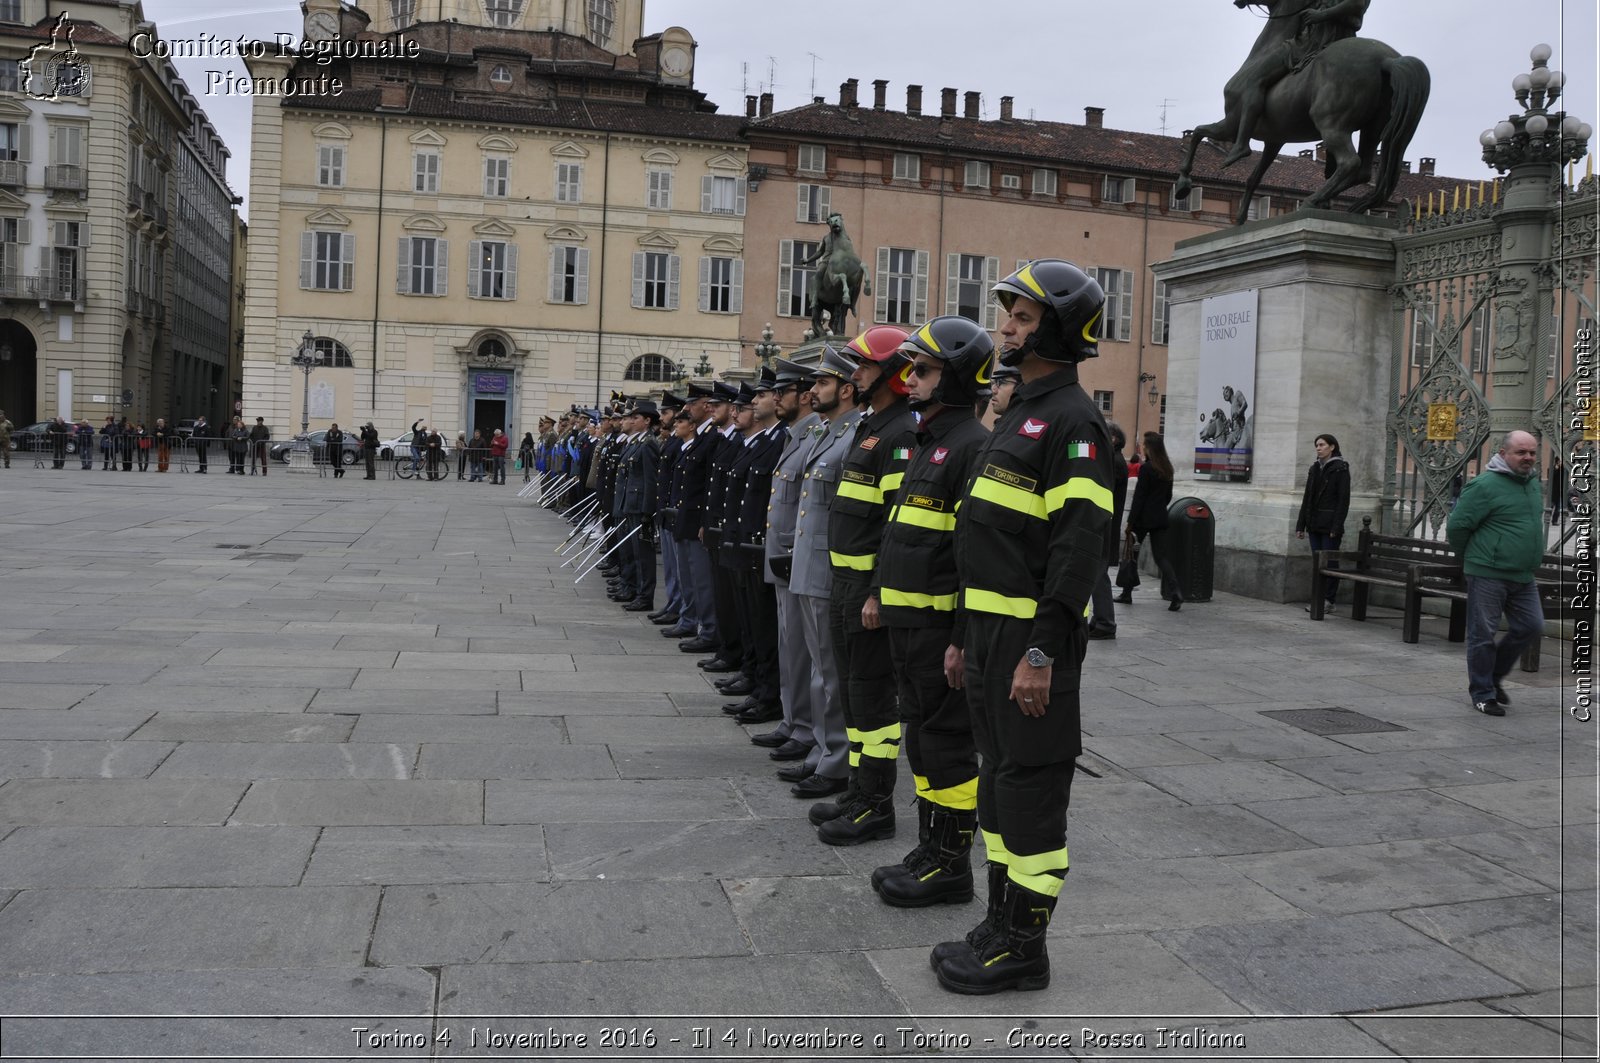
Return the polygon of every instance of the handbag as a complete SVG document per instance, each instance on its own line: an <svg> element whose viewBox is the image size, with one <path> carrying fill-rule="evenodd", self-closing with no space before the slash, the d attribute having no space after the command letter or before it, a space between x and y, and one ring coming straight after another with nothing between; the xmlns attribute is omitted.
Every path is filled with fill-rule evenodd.
<svg viewBox="0 0 1600 1063"><path fill-rule="evenodd" d="M1115 579L1115 585L1127 591L1140 586L1137 557L1138 547L1135 538L1124 537L1121 555Z"/></svg>

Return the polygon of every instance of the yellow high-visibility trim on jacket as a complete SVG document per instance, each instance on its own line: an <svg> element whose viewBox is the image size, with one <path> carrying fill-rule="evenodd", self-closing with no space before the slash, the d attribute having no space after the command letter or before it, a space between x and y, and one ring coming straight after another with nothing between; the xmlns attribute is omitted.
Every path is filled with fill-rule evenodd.
<svg viewBox="0 0 1600 1063"><path fill-rule="evenodd" d="M859 571L872 571L876 562L876 554L858 555L849 555L831 551L829 555L831 564L835 567L852 569Z"/></svg>
<svg viewBox="0 0 1600 1063"><path fill-rule="evenodd" d="M845 498L857 500L880 506L883 504L886 487L874 487L848 480L839 483L835 493L836 498Z"/></svg>
<svg viewBox="0 0 1600 1063"><path fill-rule="evenodd" d="M915 592L905 592L883 586L879 595L881 605L886 607L895 606L907 608L928 609L943 612L954 612L959 596L955 593L940 595L932 595Z"/></svg>
<svg viewBox="0 0 1600 1063"><path fill-rule="evenodd" d="M964 593L964 603L966 608L982 612L1025 619L1033 619L1037 613L1038 601L1032 598L1008 597L994 592L972 588L967 588Z"/></svg>
<svg viewBox="0 0 1600 1063"><path fill-rule="evenodd" d="M980 475L973 482L970 492L971 497L987 501L1041 520L1047 517L1045 498L1029 491Z"/></svg>
<svg viewBox="0 0 1600 1063"><path fill-rule="evenodd" d="M1092 480L1084 477L1073 477L1063 484L1048 490L1044 496L1046 515L1053 513L1062 508L1069 499L1077 498L1089 500L1105 511L1114 515L1113 498L1111 490L1096 483Z"/></svg>
<svg viewBox="0 0 1600 1063"><path fill-rule="evenodd" d="M896 507L891 520L898 523L912 525L940 532L952 532L956 524L956 515L952 513L943 513L923 507L901 504Z"/></svg>

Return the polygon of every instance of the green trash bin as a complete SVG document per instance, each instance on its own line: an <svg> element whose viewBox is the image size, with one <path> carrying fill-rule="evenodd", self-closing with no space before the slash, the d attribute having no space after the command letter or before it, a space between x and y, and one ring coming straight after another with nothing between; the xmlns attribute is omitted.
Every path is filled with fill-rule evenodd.
<svg viewBox="0 0 1600 1063"><path fill-rule="evenodd" d="M1171 503L1168 513L1169 523L1168 535L1175 574L1185 602L1204 602L1212 599L1215 546L1214 541L1215 519L1210 506L1198 497L1182 497Z"/></svg>

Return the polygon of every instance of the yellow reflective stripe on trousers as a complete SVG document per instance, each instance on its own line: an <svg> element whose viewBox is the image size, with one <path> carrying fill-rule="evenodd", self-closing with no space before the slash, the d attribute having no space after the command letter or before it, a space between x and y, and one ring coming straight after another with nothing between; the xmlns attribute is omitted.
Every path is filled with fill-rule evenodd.
<svg viewBox="0 0 1600 1063"><path fill-rule="evenodd" d="M1017 598L1004 596L994 592L969 588L965 592L965 604L967 608L988 613L1026 619L1034 618L1037 611L1037 600L1030 598Z"/></svg>
<svg viewBox="0 0 1600 1063"><path fill-rule="evenodd" d="M885 494L892 492L898 489L903 481L904 472L895 472L886 475L882 478L881 485L881 491Z"/></svg>
<svg viewBox="0 0 1600 1063"><path fill-rule="evenodd" d="M835 493L836 498L848 498L867 502L878 505L883 505L885 488L881 486L874 487L846 480L839 483Z"/></svg>
<svg viewBox="0 0 1600 1063"><path fill-rule="evenodd" d="M1014 882L1033 892L1053 898L1059 894L1064 876L1068 870L1069 863L1067 847L1048 852L1026 855L1011 854L1008 863L1008 877Z"/></svg>
<svg viewBox="0 0 1600 1063"><path fill-rule="evenodd" d="M891 517L891 521L943 532L953 531L956 524L955 513L941 513L926 508L903 505L897 505Z"/></svg>
<svg viewBox="0 0 1600 1063"><path fill-rule="evenodd" d="M925 779L921 780L923 784L917 791L918 795L939 806L953 810L968 811L975 809L977 802L977 777L972 778L955 786L942 789L927 788Z"/></svg>
<svg viewBox="0 0 1600 1063"><path fill-rule="evenodd" d="M880 592L880 605L885 606L893 606L906 608L927 609L944 612L954 612L959 597L954 593L943 595L931 595L914 592L904 592L884 586Z"/></svg>
<svg viewBox="0 0 1600 1063"><path fill-rule="evenodd" d="M1113 496L1110 490L1085 477L1073 477L1064 484L1047 490L1044 497L1046 514L1051 514L1062 508L1068 500L1076 498L1089 500L1108 513L1113 513Z"/></svg>
<svg viewBox="0 0 1600 1063"><path fill-rule="evenodd" d="M854 569L853 570L870 572L874 567L876 560L876 554L858 555L851 555L830 551L830 561L834 567Z"/></svg>
<svg viewBox="0 0 1600 1063"><path fill-rule="evenodd" d="M897 757L902 735L902 724L897 722L869 731L856 731L854 740L862 744L862 756L891 761Z"/></svg>
<svg viewBox="0 0 1600 1063"><path fill-rule="evenodd" d="M981 475L973 483L970 491L971 497L982 499L1011 510L1042 519L1047 515L1044 498L1025 490Z"/></svg>
<svg viewBox="0 0 1600 1063"><path fill-rule="evenodd" d="M1000 835L986 830L979 830L986 850L987 861L1005 865L1009 864L1011 858Z"/></svg>

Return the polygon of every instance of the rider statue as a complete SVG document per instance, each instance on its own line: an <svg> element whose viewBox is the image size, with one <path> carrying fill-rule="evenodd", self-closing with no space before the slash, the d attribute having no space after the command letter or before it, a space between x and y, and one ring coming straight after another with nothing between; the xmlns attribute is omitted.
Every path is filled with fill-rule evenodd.
<svg viewBox="0 0 1600 1063"><path fill-rule="evenodd" d="M814 326L820 335L820 314L825 309L832 310L833 328L843 330L846 312L854 309L864 281L864 274L860 260L845 229L842 216L835 211L827 217L828 230L815 253L798 263L800 267L817 266L811 278L810 294L814 308Z"/></svg>
<svg viewBox="0 0 1600 1063"><path fill-rule="evenodd" d="M1226 167L1251 155L1251 142L1269 90L1282 78L1307 65L1329 45L1336 41L1356 36L1371 0L1321 0L1319 5L1299 13L1300 26L1277 46L1249 59L1241 70L1242 92L1239 102L1239 120L1237 141L1221 164Z"/></svg>

